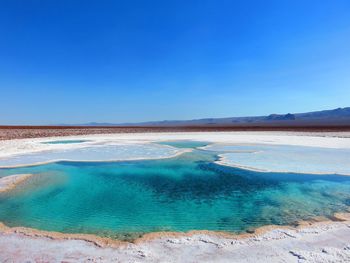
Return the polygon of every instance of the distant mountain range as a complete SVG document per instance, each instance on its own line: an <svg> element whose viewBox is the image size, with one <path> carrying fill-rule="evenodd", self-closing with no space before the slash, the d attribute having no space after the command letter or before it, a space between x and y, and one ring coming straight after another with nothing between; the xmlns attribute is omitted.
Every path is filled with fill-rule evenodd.
<svg viewBox="0 0 350 263"><path fill-rule="evenodd" d="M136 123L122 123L118 124L112 123L102 123L94 122L82 124L84 126L154 126L171 127L175 126L179 127L188 126L309 126L313 125L320 126L328 126L341 125L350 126L350 107L340 108L331 110L327 110L303 113L272 114L265 116L237 117L219 118L209 118L189 120L173 120L155 121Z"/></svg>

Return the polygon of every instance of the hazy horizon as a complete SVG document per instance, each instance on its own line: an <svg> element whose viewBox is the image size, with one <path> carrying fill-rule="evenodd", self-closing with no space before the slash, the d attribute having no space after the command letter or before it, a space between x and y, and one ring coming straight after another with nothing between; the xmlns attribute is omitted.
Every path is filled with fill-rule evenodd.
<svg viewBox="0 0 350 263"><path fill-rule="evenodd" d="M0 32L2 36L0 43L0 125L39 125L76 124L92 122L127 123L153 121L252 116L318 111L350 106L350 30L350 1L220 1L135 1L131 2L123 1L25 1L15 0L2 2L0 10Z"/></svg>
<svg viewBox="0 0 350 263"><path fill-rule="evenodd" d="M45 125L54 126L64 126L69 125L67 126L74 125L97 125L101 124L102 125L106 124L117 125L121 125L149 123L160 123L165 121L168 122L177 122L177 121L181 122L201 120L210 119L216 120L223 119L228 118L226 119L235 118L252 118L267 117L271 115L279 115L281 116L289 114L295 115L296 114L300 114L318 112L331 111L339 109L345 109L349 112L350 107L339 107L332 109L325 109L307 112L284 112L264 114L259 115L235 116L214 117L208 116L200 118L188 119L171 119L153 120L149 120L138 122L99 122L94 120L82 123L51 123L29 124L0 124L0 126L15 126L20 125L27 126L25 125L32 126L30 125L37 126L47 126ZM334 121L341 120L342 116L340 115L335 119L331 119ZM344 125L341 121L338 125ZM323 123L323 125L325 124L327 123ZM283 122L287 123L286 121Z"/></svg>

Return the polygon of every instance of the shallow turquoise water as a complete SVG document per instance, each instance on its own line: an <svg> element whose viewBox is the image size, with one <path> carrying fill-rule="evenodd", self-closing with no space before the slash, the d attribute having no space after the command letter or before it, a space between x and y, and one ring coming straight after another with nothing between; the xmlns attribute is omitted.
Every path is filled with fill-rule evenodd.
<svg viewBox="0 0 350 263"><path fill-rule="evenodd" d="M174 158L158 160L101 163L61 162L37 166L8 169L0 169L0 176L22 173L34 173L38 174L13 191L0 195L0 220L10 226L25 226L39 229L73 233L88 233L125 239L131 239L147 232L162 231L214 230L240 232L266 224L290 224L300 219L306 219L320 215L329 216L335 212L345 210L350 204L350 177L346 176L275 173L260 173L222 166L213 163L217 157L215 152L196 150Z"/></svg>
<svg viewBox="0 0 350 263"><path fill-rule="evenodd" d="M53 141L41 142L44 144L70 144L81 143L89 141L87 140L56 140L58 141Z"/></svg>
<svg viewBox="0 0 350 263"><path fill-rule="evenodd" d="M207 146L209 144L208 142L196 141L189 141L183 140L185 141L167 141L157 142L157 144L166 145L178 148L195 148Z"/></svg>
<svg viewBox="0 0 350 263"><path fill-rule="evenodd" d="M76 161L104 161L146 159L158 159L173 156L179 153L179 149L172 147L166 147L163 145L147 143L145 144L139 144L101 145L97 145L81 148L63 149L52 151L41 151L28 154L16 155L5 158L0 158L0 167L6 167L25 166L50 162L57 160Z"/></svg>

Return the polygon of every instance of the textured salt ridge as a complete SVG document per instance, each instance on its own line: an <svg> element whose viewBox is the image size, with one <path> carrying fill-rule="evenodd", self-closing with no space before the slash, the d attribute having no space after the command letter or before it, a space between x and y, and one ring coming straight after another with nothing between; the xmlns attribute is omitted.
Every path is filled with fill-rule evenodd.
<svg viewBox="0 0 350 263"><path fill-rule="evenodd" d="M301 221L298 227L268 226L257 229L254 234L232 235L207 231L194 231L187 233L154 233L145 236L133 244L86 235L65 234L40 231L24 228L10 228L0 224L0 246L2 250L0 254L0 260L4 261L9 259L15 262L20 262L28 260L60 261L68 260L76 262L96 261L100 262L121 261L166 262L255 262L259 261L278 262L345 262L350 260L350 215L346 213L334 215L333 221Z"/></svg>

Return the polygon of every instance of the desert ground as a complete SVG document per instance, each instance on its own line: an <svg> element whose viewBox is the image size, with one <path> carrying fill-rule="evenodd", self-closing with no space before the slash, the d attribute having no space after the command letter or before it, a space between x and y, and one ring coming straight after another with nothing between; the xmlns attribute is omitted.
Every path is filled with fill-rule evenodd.
<svg viewBox="0 0 350 263"><path fill-rule="evenodd" d="M121 242L80 235L56 233L18 227L10 228L4 225L0 226L0 262L7 262L156 262L350 262L350 218L347 210L330 218L316 218L307 222L299 222L293 226L268 226L256 229L253 233L237 235L205 231L195 231L187 233L162 233L148 234L132 243ZM0 159L8 158L14 156L63 149L85 147L77 145L47 145L40 143L47 140L64 139L84 139L102 143L108 143L112 142L126 144L143 143L166 140L190 140L207 141L215 143L288 145L344 149L350 149L350 132L346 131L232 131L200 132L196 131L188 132L171 131L165 132L109 133L104 130L95 135L94 129L84 133L84 129L80 128L76 135L64 130L47 131L42 129L32 131L28 136L28 130L17 129L15 133L0 130ZM1 189L8 191L25 180L29 175L19 175L11 179L4 177L0 183Z"/></svg>

